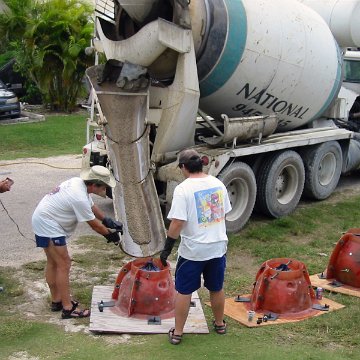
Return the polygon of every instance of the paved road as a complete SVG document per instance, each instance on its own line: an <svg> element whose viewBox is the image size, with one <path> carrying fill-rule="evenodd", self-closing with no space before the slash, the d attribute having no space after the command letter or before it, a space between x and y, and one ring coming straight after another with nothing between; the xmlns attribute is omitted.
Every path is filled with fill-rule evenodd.
<svg viewBox="0 0 360 360"><path fill-rule="evenodd" d="M25 238L19 232L16 225L11 220L0 202L0 266L19 266L27 262L44 259L44 255L42 250L35 247L31 225L31 216L37 204L43 196L57 185L63 181L74 176L78 176L80 171L81 161L81 156L63 156L44 159L23 159L11 161L0 161L0 180L7 176L12 178L15 182L10 192L0 194L0 199L3 204L10 215L19 227ZM113 211L111 199L103 199L93 194L93 201L108 214L113 217ZM95 234L86 223L78 226L73 238L77 237L84 234ZM44 163L51 166L44 165L39 163Z"/></svg>

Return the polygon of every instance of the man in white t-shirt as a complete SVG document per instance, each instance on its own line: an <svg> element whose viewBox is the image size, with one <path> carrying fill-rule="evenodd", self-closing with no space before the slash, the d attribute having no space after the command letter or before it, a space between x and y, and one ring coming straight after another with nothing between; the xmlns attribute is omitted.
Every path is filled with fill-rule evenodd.
<svg viewBox="0 0 360 360"><path fill-rule="evenodd" d="M35 209L32 218L32 225L37 247L43 248L47 258L45 276L50 289L52 300L51 311L62 311L62 318L86 317L90 315L90 310L77 310L78 303L71 300L70 292L69 279L71 260L67 250L66 239L71 236L79 222L87 222L92 229L106 238L109 242L118 243L120 239L118 233L108 229L113 229L122 232L122 224L106 216L93 202L90 196L91 193L102 196L106 191L106 187L115 187L116 181L108 169L102 166L95 166L82 172L79 177L72 178L62 183L43 198Z"/></svg>
<svg viewBox="0 0 360 360"><path fill-rule="evenodd" d="M169 330L169 342L175 345L181 342L184 326L188 315L192 293L201 287L201 274L204 279L204 286L209 290L211 305L214 317L214 329L219 334L226 334L226 324L223 318L225 299L223 288L224 275L226 266L226 255L228 238L226 233L225 214L232 210L226 188L220 180L204 173L202 161L198 153L192 149L186 149L179 154L179 166L186 179L175 188L172 204L168 217L171 220L164 249L159 256L164 266L167 266L167 259L171 252L177 238L181 235L181 240L178 251L179 257L177 263L175 275L175 287L177 291L175 306L175 327Z"/></svg>

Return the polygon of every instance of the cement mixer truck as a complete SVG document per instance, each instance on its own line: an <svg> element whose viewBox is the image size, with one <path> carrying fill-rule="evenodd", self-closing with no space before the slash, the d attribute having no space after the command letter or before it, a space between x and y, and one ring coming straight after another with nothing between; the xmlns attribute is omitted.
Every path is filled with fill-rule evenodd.
<svg viewBox="0 0 360 360"><path fill-rule="evenodd" d="M87 70L99 125L103 132L104 144L101 155L91 144L84 148L86 166L98 163L110 165L118 184L112 194L116 217L124 223L124 233L120 241L123 251L135 257L151 256L161 250L166 233L164 223L175 186L183 180L176 160L179 150L193 146L201 154L206 172L219 178L226 184L233 208L226 218L229 232L238 232L247 223L254 209L275 218L290 214L297 206L302 195L319 200L329 197L337 186L341 174L358 168L360 163L359 134L350 127L349 114L359 93L351 87L344 88L344 55L347 48L352 48L355 55L360 44L360 1L231 0L97 0L95 14L96 32L92 48L106 60Z"/></svg>

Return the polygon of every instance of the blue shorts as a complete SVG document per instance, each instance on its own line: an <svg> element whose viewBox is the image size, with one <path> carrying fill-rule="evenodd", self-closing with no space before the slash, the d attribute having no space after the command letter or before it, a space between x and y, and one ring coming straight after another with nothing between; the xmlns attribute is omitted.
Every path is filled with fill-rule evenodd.
<svg viewBox="0 0 360 360"><path fill-rule="evenodd" d="M56 237L52 238L49 237L39 236L35 234L36 244L37 247L46 248L49 246L50 239L52 241L55 246L65 246L66 244L66 240L65 236Z"/></svg>
<svg viewBox="0 0 360 360"><path fill-rule="evenodd" d="M216 292L222 290L223 287L224 277L226 266L226 254L225 256L204 261L198 261L188 260L180 256L176 265L175 278L175 289L181 294L188 295L200 288L201 284L201 274L203 275L204 281L204 285L209 291Z"/></svg>

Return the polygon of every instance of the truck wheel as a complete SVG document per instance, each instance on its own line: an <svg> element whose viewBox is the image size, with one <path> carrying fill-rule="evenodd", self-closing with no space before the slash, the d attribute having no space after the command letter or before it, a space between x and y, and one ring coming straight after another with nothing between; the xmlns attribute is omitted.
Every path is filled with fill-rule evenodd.
<svg viewBox="0 0 360 360"><path fill-rule="evenodd" d="M338 183L341 173L343 160L341 147L337 141L332 141L330 142L326 142L306 150L302 153L305 167L305 176L304 195L309 198L320 200L325 199L331 195Z"/></svg>
<svg viewBox="0 0 360 360"><path fill-rule="evenodd" d="M247 164L240 162L232 164L222 172L220 174L218 178L223 182L227 189L232 209L226 216L226 225L228 232L235 233L242 229L249 219L252 213L256 198L256 182L254 174L251 168Z"/></svg>
<svg viewBox="0 0 360 360"><path fill-rule="evenodd" d="M257 180L257 186L258 188L256 204L257 208L266 215L276 218L287 215L294 211L301 197L304 185L305 173L303 162L299 154L291 150L287 150L282 152L271 155L265 159L258 173Z"/></svg>

